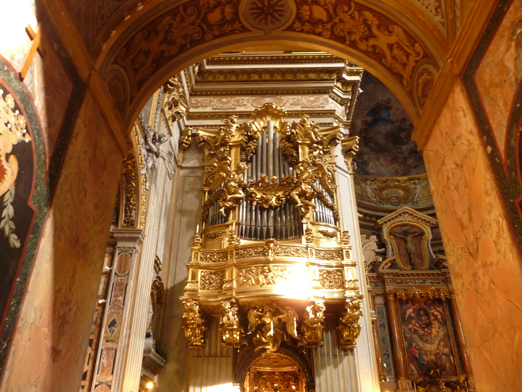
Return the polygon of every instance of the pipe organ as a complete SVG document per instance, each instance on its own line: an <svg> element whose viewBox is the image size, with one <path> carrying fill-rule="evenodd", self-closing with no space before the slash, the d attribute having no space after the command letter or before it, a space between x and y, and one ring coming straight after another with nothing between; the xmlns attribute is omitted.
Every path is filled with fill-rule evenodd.
<svg viewBox="0 0 522 392"><path fill-rule="evenodd" d="M342 134L338 126L322 129L305 115L299 122L288 123L285 110L268 103L263 108L253 111L254 120L239 124L237 116L227 118L219 129L194 129L198 146L203 149L205 157L201 221L194 236L191 259L188 263L188 278L183 296L185 332L191 348L204 347L207 321L218 315L222 345L255 351L262 350L269 354L278 352L282 347L310 349L321 345L325 317L335 317L340 350L354 348L361 326L357 323L361 313L361 294L355 271L356 263L352 260L349 234L341 230L334 150L341 141Z"/></svg>

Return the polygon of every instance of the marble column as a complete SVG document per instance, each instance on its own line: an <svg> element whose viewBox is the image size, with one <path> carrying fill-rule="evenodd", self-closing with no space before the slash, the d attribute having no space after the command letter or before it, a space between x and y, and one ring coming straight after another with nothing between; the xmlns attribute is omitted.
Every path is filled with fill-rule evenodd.
<svg viewBox="0 0 522 392"><path fill-rule="evenodd" d="M360 285L361 292L364 296L362 303L362 309L363 315L359 321L361 328L360 336L357 340L357 346L354 353L355 354L359 385L358 390L362 392L379 390L379 379L377 362L374 344L369 302L367 291L367 281L364 266L364 257L362 253L362 246L360 238L360 232L353 180L353 176L348 171L339 145L336 150L336 168L338 187L340 213L343 226L342 229L348 231L351 237L352 257L357 262L356 271L356 277Z"/></svg>
<svg viewBox="0 0 522 392"><path fill-rule="evenodd" d="M116 248L114 254L113 266L109 280L109 293L101 323L103 327L98 350L94 356L95 364L94 368L95 372L93 383L94 389L102 385L112 386L113 383L116 357L122 356L126 351L124 346L125 341L123 332L128 324L123 314L127 315L125 304L125 300L130 296L129 291L135 278L135 264L139 255L144 235L143 230L124 228L111 230L116 240Z"/></svg>
<svg viewBox="0 0 522 392"><path fill-rule="evenodd" d="M397 375L399 381L407 378L406 363L405 365L404 350L402 340L402 335L400 329L400 324L397 315L397 311L394 292L386 292L388 310L390 322L390 326L392 334L392 338L393 344Z"/></svg>

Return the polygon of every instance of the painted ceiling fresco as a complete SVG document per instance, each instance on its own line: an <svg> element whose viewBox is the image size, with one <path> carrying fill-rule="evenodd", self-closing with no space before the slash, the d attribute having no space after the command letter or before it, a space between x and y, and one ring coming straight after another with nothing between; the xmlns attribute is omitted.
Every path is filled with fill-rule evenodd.
<svg viewBox="0 0 522 392"><path fill-rule="evenodd" d="M392 177L422 174L426 172L422 155L417 149L416 143L411 140L414 128L405 109L391 91L375 77L365 71L361 84L363 92L359 94L352 121L350 135L357 135L360 139L360 149L355 158L357 165L356 173L366 175L382 177Z"/></svg>

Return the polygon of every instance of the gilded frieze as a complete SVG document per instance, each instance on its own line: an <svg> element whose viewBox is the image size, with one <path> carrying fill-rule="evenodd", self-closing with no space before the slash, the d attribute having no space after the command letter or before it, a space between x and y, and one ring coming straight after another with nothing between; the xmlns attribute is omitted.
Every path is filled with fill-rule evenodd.
<svg viewBox="0 0 522 392"><path fill-rule="evenodd" d="M343 252L340 250L321 250L317 249L315 254L315 258L319 260L332 261L342 261L343 259Z"/></svg>
<svg viewBox="0 0 522 392"><path fill-rule="evenodd" d="M201 271L200 278L200 290L220 290L223 288L225 273L225 271Z"/></svg>
<svg viewBox="0 0 522 392"><path fill-rule="evenodd" d="M278 247L275 252L276 256L289 257L299 257L306 258L307 256L307 250L304 248L300 247L278 246Z"/></svg>
<svg viewBox="0 0 522 392"><path fill-rule="evenodd" d="M289 270L286 265L282 266L266 265L265 266L247 267L249 268L238 269L237 276L237 287L240 288L257 287L274 286L284 281L289 280L295 271Z"/></svg>
<svg viewBox="0 0 522 392"><path fill-rule="evenodd" d="M236 250L236 259L241 259L253 257L265 257L269 254L268 253L267 249L264 247L254 247L250 248L241 248Z"/></svg>
<svg viewBox="0 0 522 392"><path fill-rule="evenodd" d="M328 290L332 289L336 290L339 289L343 289L344 285L344 281L343 272L341 269L319 269L319 282L321 287Z"/></svg>
<svg viewBox="0 0 522 392"><path fill-rule="evenodd" d="M220 262L224 262L228 260L228 252L224 251L225 252L201 252L200 255L200 261L202 262L215 263Z"/></svg>

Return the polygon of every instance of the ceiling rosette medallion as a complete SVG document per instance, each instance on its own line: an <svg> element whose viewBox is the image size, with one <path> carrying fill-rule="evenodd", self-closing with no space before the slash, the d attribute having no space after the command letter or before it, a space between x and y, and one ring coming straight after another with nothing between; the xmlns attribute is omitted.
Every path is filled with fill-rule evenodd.
<svg viewBox="0 0 522 392"><path fill-rule="evenodd" d="M245 26L254 31L263 31L267 33L276 30L281 30L287 27L294 20L296 13L296 9L295 2L291 0L242 0L240 4L240 17Z"/></svg>

